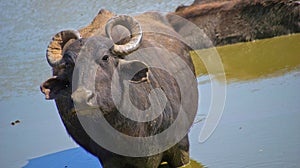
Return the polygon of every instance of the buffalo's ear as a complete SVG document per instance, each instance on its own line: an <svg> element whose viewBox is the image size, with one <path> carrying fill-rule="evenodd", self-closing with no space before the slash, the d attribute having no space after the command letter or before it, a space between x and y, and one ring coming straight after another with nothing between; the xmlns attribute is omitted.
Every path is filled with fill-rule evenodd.
<svg viewBox="0 0 300 168"><path fill-rule="evenodd" d="M132 83L139 83L149 81L149 69L147 65L143 62L138 60L131 60L129 61L121 59L119 60L118 69L120 78L124 80L128 80Z"/></svg>
<svg viewBox="0 0 300 168"><path fill-rule="evenodd" d="M45 94L45 98L48 100L57 98L60 95L65 91L65 89L69 87L69 83L68 81L63 79L59 79L58 77L54 76L43 83L40 87L41 92Z"/></svg>

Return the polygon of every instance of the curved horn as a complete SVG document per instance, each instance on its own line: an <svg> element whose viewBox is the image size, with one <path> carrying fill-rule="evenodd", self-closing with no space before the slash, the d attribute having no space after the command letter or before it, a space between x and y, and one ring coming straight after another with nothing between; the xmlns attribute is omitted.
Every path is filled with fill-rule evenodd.
<svg viewBox="0 0 300 168"><path fill-rule="evenodd" d="M124 55L125 55L135 50L140 46L142 39L142 30L140 24L134 18L127 15L122 15L111 18L106 24L106 25L105 29L107 37L109 37L112 41L113 39L111 33L114 26L119 25L121 25L125 27L130 31L131 37L130 41L127 43L122 45L114 44L112 52L115 54Z"/></svg>
<svg viewBox="0 0 300 168"><path fill-rule="evenodd" d="M81 37L80 33L76 30L66 30L58 33L52 38L52 40L48 46L46 54L47 60L50 66L54 67L52 66L58 65L63 56L64 48L66 45L70 40L75 39L80 39Z"/></svg>

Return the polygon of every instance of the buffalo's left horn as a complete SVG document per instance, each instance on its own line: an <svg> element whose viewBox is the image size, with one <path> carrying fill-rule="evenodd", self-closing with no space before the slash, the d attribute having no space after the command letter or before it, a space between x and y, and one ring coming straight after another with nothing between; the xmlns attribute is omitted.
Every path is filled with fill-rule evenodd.
<svg viewBox="0 0 300 168"><path fill-rule="evenodd" d="M52 39L52 40L48 46L47 50L46 55L47 60L50 66L55 66L59 64L63 56L64 52L64 48L70 43L69 41L73 39L80 39L81 37L80 33L76 30L65 30L56 34Z"/></svg>
<svg viewBox="0 0 300 168"><path fill-rule="evenodd" d="M107 37L109 37L112 41L113 39L111 34L114 26L121 25L125 27L130 31L131 37L130 41L129 42L122 45L114 44L113 49L112 47L112 52L115 54L121 55L125 55L137 49L140 45L142 41L142 30L140 24L134 18L127 15L120 15L110 19L106 24L105 30L106 32Z"/></svg>

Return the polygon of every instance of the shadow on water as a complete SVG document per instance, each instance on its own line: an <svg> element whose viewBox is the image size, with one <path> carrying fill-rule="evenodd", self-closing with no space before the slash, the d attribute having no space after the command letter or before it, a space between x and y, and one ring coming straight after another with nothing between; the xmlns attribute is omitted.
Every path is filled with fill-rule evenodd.
<svg viewBox="0 0 300 168"><path fill-rule="evenodd" d="M53 167L70 168L68 167L77 168L86 167L93 168L91 167L97 168L101 168L101 166L97 158L85 151L84 149L80 148L74 148L50 154L43 156L31 159L28 164L23 167L26 168L32 168L49 167Z"/></svg>
<svg viewBox="0 0 300 168"><path fill-rule="evenodd" d="M282 36L263 40L259 40L251 42L241 43L217 47L216 49L222 61L225 70L226 78L228 82L244 82L271 77L275 77L283 75L291 71L300 69L299 49L300 43L300 34L294 34L292 35ZM202 57L207 59L209 61L210 54L214 53L213 49L206 49L202 50L199 50L192 53L192 57L196 68L196 72L198 76L207 75L207 71L203 63L195 53L196 52ZM221 73L219 72L212 72L215 73Z"/></svg>
<svg viewBox="0 0 300 168"><path fill-rule="evenodd" d="M22 168L30 168L51 167L72 168L80 168L84 167L95 168L101 168L101 166L97 158L85 151L84 149L80 148L74 148L50 154L29 160L29 163ZM201 164L193 160L192 159L190 165L185 166L184 168L205 168ZM163 164L163 165L158 168L169 168L167 164Z"/></svg>

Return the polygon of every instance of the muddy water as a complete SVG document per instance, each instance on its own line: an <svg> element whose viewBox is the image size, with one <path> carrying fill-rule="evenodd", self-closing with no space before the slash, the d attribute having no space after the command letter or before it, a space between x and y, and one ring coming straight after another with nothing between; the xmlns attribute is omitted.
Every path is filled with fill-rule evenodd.
<svg viewBox="0 0 300 168"><path fill-rule="evenodd" d="M227 91L224 111L221 119L212 135L205 142L199 143L199 137L209 110L211 106L211 87L209 78L201 60L194 57L198 75L200 99L197 119L190 132L191 150L191 158L205 166L213 168L223 167L252 168L295 167L299 167L300 145L299 123L300 113L300 57L300 34L292 35L263 40L220 47L217 48L225 70L227 83L219 83L222 85L226 84ZM13 0L0 3L0 12L1 16L0 25L1 35L4 40L0 44L0 140L0 149L5 152L0 152L0 167L21 167L27 164L28 160L67 149L78 147L67 134L60 120L53 102L45 101L39 91L39 84L50 76L50 69L45 60L45 50L52 35L60 30L70 28L79 28L87 25L102 7L118 13L136 13L151 10L170 11L175 9L181 3L189 4L193 1L180 1L176 0L166 2L158 0L140 3L136 1L88 1L19 1ZM198 51L198 55L209 58L210 49ZM70 163L75 160L80 159L73 156L65 160ZM11 121L20 120L19 124L12 126ZM194 167L201 167L198 163L193 162ZM66 165L55 165L63 168Z"/></svg>
<svg viewBox="0 0 300 168"><path fill-rule="evenodd" d="M236 82L250 82L256 80L273 77L281 76L292 71L300 70L300 59L299 55L300 51L300 34L292 34L294 35L289 35L277 37L269 39L253 41L254 42L241 43L230 45L218 47L216 49L222 62L226 76L226 78L229 83ZM210 57L210 54L215 48L211 49L208 49L197 51L198 55L192 52L193 56L194 63L196 66L196 73L200 76L207 75L207 71L203 62L200 58L203 57ZM220 73L215 71L214 71L214 73Z"/></svg>

